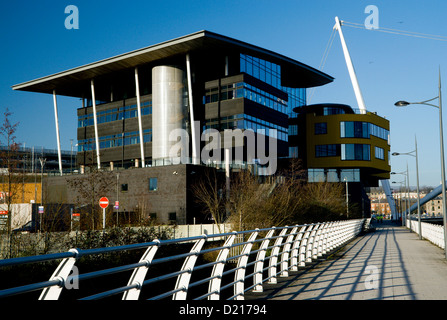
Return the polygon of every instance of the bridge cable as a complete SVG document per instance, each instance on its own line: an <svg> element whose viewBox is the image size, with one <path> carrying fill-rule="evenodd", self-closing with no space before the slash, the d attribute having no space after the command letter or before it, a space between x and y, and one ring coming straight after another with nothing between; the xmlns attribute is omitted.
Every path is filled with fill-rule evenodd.
<svg viewBox="0 0 447 320"><path fill-rule="evenodd" d="M422 38L439 41L447 41L447 36L428 34L424 33L401 30L397 29L381 27L377 29L372 28L372 29L367 28L364 24L357 23L345 21L341 21L342 25L348 27L362 29L366 29L372 31L377 31L387 33L413 37ZM319 70L323 71L329 52L332 46L333 41L335 37L335 28L333 28L328 42L321 61L319 66ZM310 97L307 104L310 104L316 89L316 87L312 87Z"/></svg>
<svg viewBox="0 0 447 320"><path fill-rule="evenodd" d="M330 51L333 42L335 38L336 31L335 28L333 28L327 44L324 52L319 66L319 70L322 71L323 70ZM311 101L316 89L316 87L314 87L310 90L312 91L309 99L308 103L309 105Z"/></svg>
<svg viewBox="0 0 447 320"><path fill-rule="evenodd" d="M408 31L382 27L375 29L374 28L370 29L366 28L367 27L363 24L358 23L343 21L341 21L342 25L345 26L354 28L365 29L372 31L376 31L400 35L409 36L434 40L441 41L447 41L447 36L429 34L417 32Z"/></svg>

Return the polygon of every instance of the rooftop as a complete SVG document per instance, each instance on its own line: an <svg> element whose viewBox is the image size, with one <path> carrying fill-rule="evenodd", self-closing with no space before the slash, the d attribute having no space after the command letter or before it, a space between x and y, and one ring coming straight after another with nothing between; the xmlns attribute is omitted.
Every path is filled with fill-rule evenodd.
<svg viewBox="0 0 447 320"><path fill-rule="evenodd" d="M282 84L288 87L305 88L323 85L333 81L333 77L300 62L266 49L215 33L204 30L195 33L112 57L26 82L14 85L11 89L33 92L52 94L54 89L60 95L83 98L83 93L88 90L91 79L109 74L134 68L137 66L149 64L155 61L169 57L203 50L220 53L224 50L236 52L241 52L259 57L280 65L282 69Z"/></svg>

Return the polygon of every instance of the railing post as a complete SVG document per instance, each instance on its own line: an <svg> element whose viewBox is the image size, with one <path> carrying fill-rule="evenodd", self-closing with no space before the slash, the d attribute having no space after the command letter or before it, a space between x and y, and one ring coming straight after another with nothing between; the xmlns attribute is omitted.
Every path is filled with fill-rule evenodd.
<svg viewBox="0 0 447 320"><path fill-rule="evenodd" d="M268 245L272 237L275 230L274 226L267 234L263 241L262 242L256 258L256 261L254 267L253 283L255 284L253 291L254 292L263 292L263 285L262 287L263 279L263 270L264 262Z"/></svg>
<svg viewBox="0 0 447 320"><path fill-rule="evenodd" d="M237 269L235 275L235 279L234 290L235 300L244 300L244 282L246 267L253 244L259 232L260 231L256 231L252 233L247 241L248 243L245 244L241 253L242 256L238 259Z"/></svg>
<svg viewBox="0 0 447 320"><path fill-rule="evenodd" d="M307 225L303 226L302 226L299 232L296 237L292 247L291 256L291 271L298 271L298 258L301 241L303 237L304 230L306 229Z"/></svg>
<svg viewBox="0 0 447 320"><path fill-rule="evenodd" d="M303 238L300 245L299 252L299 261L298 265L302 267L305 267L306 258L306 254L307 246L309 239L309 237L315 225L313 224L308 226L306 231L303 236Z"/></svg>
<svg viewBox="0 0 447 320"><path fill-rule="evenodd" d="M267 281L271 284L276 284L277 282L276 273L277 267L277 263L279 251L285 234L286 234L288 228L284 228L279 235L279 236L276 240L270 256L269 269L268 271L269 281Z"/></svg>
<svg viewBox="0 0 447 320"><path fill-rule="evenodd" d="M312 259L316 259L322 255L321 253L322 251L322 233L324 226L325 228L325 223L321 223L323 224L320 224L317 230L316 229L315 237L313 245L312 255Z"/></svg>
<svg viewBox="0 0 447 320"><path fill-rule="evenodd" d="M339 246L342 241L343 233L343 223L342 221L338 221L336 225L335 230L334 237L333 248L337 248Z"/></svg>
<svg viewBox="0 0 447 320"><path fill-rule="evenodd" d="M288 268L289 262L288 264L290 254L290 250L292 243L294 237L295 237L298 227L293 227L289 235L286 240L286 243L284 244L283 251L281 255L281 262L280 267L281 265L281 269L280 277L288 277L289 273L288 272Z"/></svg>
<svg viewBox="0 0 447 320"><path fill-rule="evenodd" d="M157 239L153 241L158 243L152 246L147 249L141 258L139 262L144 262L146 265L136 268L133 272L128 282L128 286L136 284L138 288L134 288L124 292L122 299L125 300L138 300L141 291L142 285L146 276L149 266L153 259L159 247L160 241Z"/></svg>
<svg viewBox="0 0 447 320"><path fill-rule="evenodd" d="M312 230L310 234L308 239L308 243L306 247L306 258L305 262L312 262L313 248L316 234L319 227L319 224L316 224Z"/></svg>
<svg viewBox="0 0 447 320"><path fill-rule="evenodd" d="M192 248L190 252L196 254L191 255L186 258L182 267L180 271L188 271L183 273L178 276L177 281L175 286L175 290L182 288L184 290L174 293L173 300L186 300L188 288L192 272L195 264L197 260L199 254L203 246L206 241L207 236L203 234L203 238L199 239Z"/></svg>
<svg viewBox="0 0 447 320"><path fill-rule="evenodd" d="M231 247L236 237L237 232L236 231L228 237L218 255L216 262L219 261L219 264L214 265L211 276L211 280L209 284L209 288L208 292L213 294L209 295L207 300L219 300L220 296L220 290L223 272L228 255ZM213 278L216 277L218 278Z"/></svg>
<svg viewBox="0 0 447 320"><path fill-rule="evenodd" d="M335 243L337 235L337 233L338 221L332 223L329 229L327 241L327 250L328 252L332 251L335 247Z"/></svg>
<svg viewBox="0 0 447 320"><path fill-rule="evenodd" d="M49 281L56 280L60 280L60 285L56 285L43 289L39 298L39 300L58 300L61 292L65 284L76 261L76 257L78 253L79 253L77 249L70 249L69 251L74 253L75 257L66 258L62 260L52 275Z"/></svg>
<svg viewBox="0 0 447 320"><path fill-rule="evenodd" d="M322 246L322 253L323 255L328 253L328 241L333 223L332 222L328 222L325 226L323 233Z"/></svg>

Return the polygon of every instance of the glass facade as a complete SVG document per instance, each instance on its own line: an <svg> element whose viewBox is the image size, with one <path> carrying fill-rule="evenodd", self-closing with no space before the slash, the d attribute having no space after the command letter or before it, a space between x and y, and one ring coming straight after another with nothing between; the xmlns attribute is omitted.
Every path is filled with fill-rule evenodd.
<svg viewBox="0 0 447 320"><path fill-rule="evenodd" d="M308 182L346 182L344 181L351 182L360 182L360 169L333 169L313 168L308 170Z"/></svg>
<svg viewBox="0 0 447 320"><path fill-rule="evenodd" d="M323 110L323 115L329 115L344 114L346 113L344 109L336 107L324 107Z"/></svg>
<svg viewBox="0 0 447 320"><path fill-rule="evenodd" d="M139 132L137 130L132 132L127 132L118 134L99 137L100 141L100 149L110 148L115 147L119 147L124 145L128 145L139 144L140 142ZM78 140L78 152L96 150L95 138L88 139ZM152 129L147 129L143 131L143 138L144 142L152 142Z"/></svg>
<svg viewBox="0 0 447 320"><path fill-rule="evenodd" d="M239 98L245 98L275 110L283 113L287 113L287 102L276 96L247 83L243 82L240 82L221 86L220 98L219 96L218 87L207 89L204 99L204 104L209 103Z"/></svg>
<svg viewBox="0 0 447 320"><path fill-rule="evenodd" d="M137 116L137 104L121 107L103 111L97 111L97 122L98 124L121 120L125 119L136 118ZM93 113L85 115L78 116L78 128L94 125ZM141 111L142 115L148 115L152 114L152 101L141 102Z"/></svg>
<svg viewBox="0 0 447 320"><path fill-rule="evenodd" d="M279 65L259 58L244 54L240 54L240 71L248 74L288 94L288 100L284 111L281 111L292 117L296 117L297 114L292 110L296 107L303 107L306 103L306 88L293 88L282 86L281 81L281 66Z"/></svg>
<svg viewBox="0 0 447 320"><path fill-rule="evenodd" d="M375 158L383 160L385 159L385 156L384 149L379 147L375 146Z"/></svg>
<svg viewBox="0 0 447 320"><path fill-rule="evenodd" d="M299 156L298 152L299 150L298 146L292 146L294 147L289 147L289 157L292 158L298 158Z"/></svg>
<svg viewBox="0 0 447 320"><path fill-rule="evenodd" d="M325 145L316 145L315 148L315 157L327 157L340 156L340 149L341 151L340 145L336 144L329 144Z"/></svg>
<svg viewBox="0 0 447 320"><path fill-rule="evenodd" d="M315 123L315 126L314 131L316 135L321 134L327 134L327 123L325 122L321 123Z"/></svg>
<svg viewBox="0 0 447 320"><path fill-rule="evenodd" d="M366 144L342 144L341 147L341 160L362 160L366 161L370 160L370 145Z"/></svg>
<svg viewBox="0 0 447 320"><path fill-rule="evenodd" d="M374 124L366 122L354 121L341 121L340 124L340 136L343 138L370 138L371 135L389 141L389 131Z"/></svg>
<svg viewBox="0 0 447 320"><path fill-rule="evenodd" d="M137 118L137 104L132 105L130 105L97 112L97 123L100 124L126 119ZM139 131L133 131L131 132L127 132L99 137L100 142L99 143L100 149L119 147L125 145L131 145L140 143ZM84 139L78 140L78 152L96 150L95 138L88 139ZM94 125L93 113L85 115L78 116L78 128L80 128ZM141 112L142 116L152 114L152 101L141 102ZM144 142L152 142L152 129L147 129L143 131L143 138Z"/></svg>
<svg viewBox="0 0 447 320"><path fill-rule="evenodd" d="M259 132L259 130L265 130L265 132L260 132L270 137L272 133L272 129L276 130L276 138L284 141L288 141L288 128L283 127L279 125L254 117L247 114L238 114L230 116L212 119L207 120L202 130L211 129L215 129L221 131L227 129L251 129L255 132Z"/></svg>
<svg viewBox="0 0 447 320"><path fill-rule="evenodd" d="M288 132L289 136L291 135L296 136L294 135L298 135L298 125L289 125L289 129Z"/></svg>

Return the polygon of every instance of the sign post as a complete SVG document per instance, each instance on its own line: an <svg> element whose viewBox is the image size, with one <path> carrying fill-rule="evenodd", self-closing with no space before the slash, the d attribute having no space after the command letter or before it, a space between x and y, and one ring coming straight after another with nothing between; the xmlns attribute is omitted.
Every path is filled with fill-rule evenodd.
<svg viewBox="0 0 447 320"><path fill-rule="evenodd" d="M106 214L105 211L109 204L109 201L107 197L101 197L99 201L99 204L100 206L103 210L103 231L105 228L105 218Z"/></svg>
<svg viewBox="0 0 447 320"><path fill-rule="evenodd" d="M44 206L38 206L39 220L39 232L41 231L42 225L42 217L44 213Z"/></svg>

